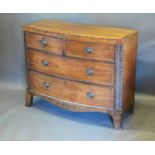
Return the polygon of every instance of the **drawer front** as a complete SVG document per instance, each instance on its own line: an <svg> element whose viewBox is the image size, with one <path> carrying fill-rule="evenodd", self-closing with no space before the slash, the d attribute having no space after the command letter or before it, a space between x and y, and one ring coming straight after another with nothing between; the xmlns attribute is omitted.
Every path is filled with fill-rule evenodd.
<svg viewBox="0 0 155 155"><path fill-rule="evenodd" d="M49 37L44 36L40 35L27 32L26 35L26 46L31 48L40 50L49 52L55 54L62 55L63 51L63 41L60 39Z"/></svg>
<svg viewBox="0 0 155 155"><path fill-rule="evenodd" d="M68 58L63 56L59 56L46 54L39 52L37 52L33 50L29 50L28 52L29 60L30 67L34 70L49 74L57 75L60 76L75 80L82 81L90 82L91 83L109 85L113 85L114 77L114 64L112 64L90 61L85 61L80 59Z"/></svg>
<svg viewBox="0 0 155 155"><path fill-rule="evenodd" d="M89 43L85 43L73 41L66 41L66 55L69 56L81 58L84 58L96 60L102 60L112 62L114 62L114 46L106 44Z"/></svg>
<svg viewBox="0 0 155 155"><path fill-rule="evenodd" d="M79 82L75 82L67 80L56 78L42 74L31 71L30 74L31 84L31 88L36 91L43 94L59 99L72 102L79 103L87 105L104 107L109 108L113 108L113 90L112 88L97 86L85 84Z"/></svg>

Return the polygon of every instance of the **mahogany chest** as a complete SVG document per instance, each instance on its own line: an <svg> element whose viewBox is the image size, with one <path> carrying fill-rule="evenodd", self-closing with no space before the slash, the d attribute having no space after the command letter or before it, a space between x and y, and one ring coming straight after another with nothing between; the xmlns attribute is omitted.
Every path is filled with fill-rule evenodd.
<svg viewBox="0 0 155 155"><path fill-rule="evenodd" d="M112 117L114 128L121 128L121 125L123 113L128 111L132 113L134 108L135 78L136 57L137 39L138 33L134 30L110 27L87 25L66 22L54 20L44 20L30 24L24 26L25 43L26 51L27 73L27 93L26 106L31 106L33 97L35 95L40 97L62 108L69 110L83 112L103 112L107 113Z"/></svg>

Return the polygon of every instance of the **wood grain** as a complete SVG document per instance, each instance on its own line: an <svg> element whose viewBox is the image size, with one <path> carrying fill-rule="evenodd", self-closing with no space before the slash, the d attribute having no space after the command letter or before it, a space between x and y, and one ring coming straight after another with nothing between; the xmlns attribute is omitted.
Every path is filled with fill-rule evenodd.
<svg viewBox="0 0 155 155"><path fill-rule="evenodd" d="M75 35L77 39L78 36L88 38L106 39L110 40L114 40L119 41L117 40L122 40L132 35L137 31L134 30L121 28L101 26L89 25L84 24L72 23L56 20L43 20L41 21L25 25L24 28L25 31L33 32L38 33L45 35L45 34L50 36L50 35L54 34L55 36L56 34L60 37L62 36L59 34L63 34L65 36L70 37L68 36L74 37Z"/></svg>
<svg viewBox="0 0 155 155"><path fill-rule="evenodd" d="M70 41L66 41L65 50L66 48L65 53L66 51L66 56L70 56L74 57L90 59L97 60L102 60L110 62L114 62L114 46L107 44L90 43L84 42ZM87 53L85 52L86 48L90 48L92 49L92 53Z"/></svg>
<svg viewBox="0 0 155 155"><path fill-rule="evenodd" d="M44 51L48 51L50 53L61 55L63 54L63 50L64 46L63 48L64 45L62 40L60 39L55 38L51 37L44 36L32 33L27 32L26 35L26 46L31 48L38 49ZM41 41L44 40L47 42L47 45L43 46L41 46Z"/></svg>
<svg viewBox="0 0 155 155"><path fill-rule="evenodd" d="M74 59L62 56L51 55L38 52L34 50L30 50L28 51L29 63L30 67L35 70L38 71L48 74L60 76L71 79L81 81L90 82L90 83L106 85L113 86L114 78L114 64L105 63L89 61L86 61L78 59ZM90 69L93 70L93 74L91 75L87 75L87 71ZM43 61L48 61L48 66L44 66L43 63Z"/></svg>
<svg viewBox="0 0 155 155"><path fill-rule="evenodd" d="M67 101L58 100L57 98L51 98L48 96L44 94L42 94L38 92L31 89L30 91L34 96L38 96L45 100L46 100L50 103L55 105L63 109L77 112L101 112L110 113L112 116L113 110L114 109L104 108L106 107L93 106L82 104L77 103L73 102L72 103Z"/></svg>
<svg viewBox="0 0 155 155"><path fill-rule="evenodd" d="M135 93L135 85L136 69L136 63L137 49L138 33L135 34L135 35L128 39L128 40L124 45L124 53L123 70L123 87L122 89L123 93L122 97L123 99L122 106L122 110L125 110L129 103L131 106L133 112L134 97Z"/></svg>
<svg viewBox="0 0 155 155"><path fill-rule="evenodd" d="M71 102L79 103L92 106L99 106L109 108L113 108L113 90L112 88L96 86L91 85L87 84L83 84L78 82L74 82L67 80L56 78L44 75L45 74L40 74L36 72L30 72L31 82L31 88L36 91L46 95L50 96L63 100ZM87 95L88 92L92 92L94 95L94 97L93 98L89 98ZM48 88L46 88L45 89L44 84L47 83L49 84Z"/></svg>
<svg viewBox="0 0 155 155"><path fill-rule="evenodd" d="M28 84L26 106L30 106L32 103L32 99L34 95L39 96L49 101L62 108L75 111L91 111L106 112L112 117L114 128L121 129L122 118L123 114L127 111L133 112L134 106L135 83L136 61L136 54L138 34L136 30L125 29L119 28L71 23L54 20L43 20L38 22L32 23L24 26L25 40ZM85 48L90 48L92 52L85 52ZM88 70L89 68L89 74L86 74Z"/></svg>

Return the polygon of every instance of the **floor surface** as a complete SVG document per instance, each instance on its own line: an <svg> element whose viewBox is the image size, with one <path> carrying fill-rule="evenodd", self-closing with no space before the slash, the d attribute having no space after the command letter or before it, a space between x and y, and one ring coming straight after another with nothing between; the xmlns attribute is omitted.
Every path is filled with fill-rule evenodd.
<svg viewBox="0 0 155 155"><path fill-rule="evenodd" d="M86 113L72 112L60 109L52 105L47 102L40 99L35 98L33 106L29 108L24 106L25 102L25 90L6 88L1 88L0 91L0 140L54 140L52 141L61 140L87 140L91 141L104 140L155 140L155 97L151 96L141 95L136 95L135 107L135 111L133 115L126 114L123 121L123 130L119 131L112 128L112 124L111 120L109 116L103 113Z"/></svg>

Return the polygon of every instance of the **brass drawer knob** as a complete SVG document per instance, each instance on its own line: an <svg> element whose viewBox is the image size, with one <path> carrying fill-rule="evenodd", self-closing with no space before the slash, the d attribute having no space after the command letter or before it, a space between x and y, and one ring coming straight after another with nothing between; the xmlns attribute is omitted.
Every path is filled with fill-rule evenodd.
<svg viewBox="0 0 155 155"><path fill-rule="evenodd" d="M91 68L87 68L85 74L86 72L86 75L90 76L94 74L94 70Z"/></svg>
<svg viewBox="0 0 155 155"><path fill-rule="evenodd" d="M87 92L86 95L88 98L92 98L96 95L95 94L91 92Z"/></svg>
<svg viewBox="0 0 155 155"><path fill-rule="evenodd" d="M45 82L43 84L44 89L45 88L49 88L49 83Z"/></svg>
<svg viewBox="0 0 155 155"><path fill-rule="evenodd" d="M44 38L40 40L40 46L43 47L47 46L48 43L46 39Z"/></svg>
<svg viewBox="0 0 155 155"><path fill-rule="evenodd" d="M47 60L43 60L42 63L43 66L48 66L48 61Z"/></svg>
<svg viewBox="0 0 155 155"><path fill-rule="evenodd" d="M93 51L93 49L89 47L88 47L84 49L84 53L87 54L91 54Z"/></svg>

